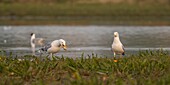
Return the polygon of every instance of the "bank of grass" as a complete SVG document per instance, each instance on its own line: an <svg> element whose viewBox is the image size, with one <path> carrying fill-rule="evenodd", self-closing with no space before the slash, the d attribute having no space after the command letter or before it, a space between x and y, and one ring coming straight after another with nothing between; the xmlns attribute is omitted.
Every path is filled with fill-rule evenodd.
<svg viewBox="0 0 170 85"><path fill-rule="evenodd" d="M6 24L42 24L60 24L67 25L71 24L76 25L76 24L80 25L97 24L102 24L106 25L108 24L112 25L116 24L139 25L143 25L147 24L152 25L170 25L170 17L169 19L170 13L170 7L168 4L162 5L163 4L143 5L139 5L135 4L131 5L127 4L112 4L106 3L108 4L94 3L89 4L77 3L59 3L61 4L53 3L47 3L49 4L41 3L0 3L0 23L1 25Z"/></svg>
<svg viewBox="0 0 170 85"><path fill-rule="evenodd" d="M31 56L27 55L23 56L24 60L18 60L16 57L15 59L5 56L1 55L0 58L0 84L2 85L6 84L8 85L17 84L21 85L25 84L27 85L38 84L47 85L51 84L55 85L62 84L73 85L71 84L78 85L88 85L86 84L93 85L99 85L103 84L110 85L124 85L128 84L133 85L166 85L170 84L170 57L167 52L160 50L156 50L158 51L142 51L135 55L127 56L124 58L116 59L119 61L115 61L111 58L104 57L93 54L86 57L89 57L87 58L83 58L87 56L84 56L83 54L81 58L74 59L67 57L55 57L57 58L53 60L45 59L40 59L39 57Z"/></svg>

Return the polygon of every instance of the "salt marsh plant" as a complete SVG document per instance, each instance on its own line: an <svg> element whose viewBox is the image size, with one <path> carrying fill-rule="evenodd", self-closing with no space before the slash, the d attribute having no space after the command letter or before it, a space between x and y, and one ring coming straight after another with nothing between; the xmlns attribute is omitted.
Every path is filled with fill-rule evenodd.
<svg viewBox="0 0 170 85"><path fill-rule="evenodd" d="M101 84L106 84L110 85L113 84L117 85L132 84L136 84L140 85L147 84L165 85L170 84L170 58L168 52L162 50L152 51L146 50L148 51L140 51L138 54L127 56L123 58L118 58L116 63L113 60L113 58L103 57L96 54L94 54L87 56L82 55L82 57L74 59L66 56L62 56L60 57L54 56L54 57L53 61L47 58L41 58L34 56L27 55L23 56L22 55L22 59L14 58L2 55L0 57L0 84L34 84L80 84L84 85L88 84L92 85Z"/></svg>

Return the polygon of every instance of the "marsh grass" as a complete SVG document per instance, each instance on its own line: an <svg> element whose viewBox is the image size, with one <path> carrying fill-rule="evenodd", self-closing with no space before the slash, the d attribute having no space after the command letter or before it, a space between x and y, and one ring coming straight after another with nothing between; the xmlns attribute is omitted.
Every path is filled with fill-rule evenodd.
<svg viewBox="0 0 170 85"><path fill-rule="evenodd" d="M32 24L51 24L72 25L81 25L98 24L105 25L109 24L114 25L112 24L119 25L124 25L122 24L129 25L169 25L170 7L169 5L156 4L152 5L139 5L135 4L131 5L127 4L106 4L94 3L88 4L78 3L74 4L68 3L52 3L48 4L44 3L23 3L12 3L10 4L0 3L0 19L1 25L8 24L20 25L25 24L27 25Z"/></svg>
<svg viewBox="0 0 170 85"><path fill-rule="evenodd" d="M17 3L9 4L0 3L0 8L1 16L11 16L11 13L16 16L53 16L51 17L60 16L104 16L102 17L107 16L168 16L170 13L168 10L170 9L170 6L168 5L147 5L137 5L119 4L81 4L66 4L68 3L62 4L52 4L40 3L34 4L30 3L26 4Z"/></svg>
<svg viewBox="0 0 170 85"><path fill-rule="evenodd" d="M22 61L17 58L13 58L2 55L0 57L0 83L1 85L6 84L21 84L21 85L25 84L29 85L36 84L64 84L71 85L69 84L88 85L86 84L95 85L101 84L108 85L113 85L113 84L117 85L132 84L143 85L147 84L160 85L165 85L170 84L170 58L168 54L168 52L162 50L152 51L149 50L145 51L140 51L138 54L127 56L123 58L119 58L118 57L117 62L113 62L113 58L109 58L96 55L95 54L89 55L87 57L82 54L82 57L74 59L73 58L65 57L64 56L60 57L54 56L54 57L53 61L47 58L42 58L44 59L34 56L26 55L22 57Z"/></svg>

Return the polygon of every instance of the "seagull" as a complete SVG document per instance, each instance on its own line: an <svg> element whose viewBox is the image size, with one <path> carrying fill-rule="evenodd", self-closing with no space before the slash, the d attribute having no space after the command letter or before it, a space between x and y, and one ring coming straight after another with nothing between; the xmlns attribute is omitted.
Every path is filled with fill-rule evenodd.
<svg viewBox="0 0 170 85"><path fill-rule="evenodd" d="M112 44L112 50L114 54L114 59L116 55L116 54L123 55L125 55L125 52L124 47L119 38L119 33L118 32L114 32L114 40Z"/></svg>
<svg viewBox="0 0 170 85"><path fill-rule="evenodd" d="M49 54L51 54L51 58L50 56L51 59L53 55L54 54L60 51L61 47L62 48L65 50L67 50L67 48L66 41L62 39L58 39L60 40L55 40L50 43L45 45L44 47L39 50L41 50L48 53Z"/></svg>
<svg viewBox="0 0 170 85"><path fill-rule="evenodd" d="M34 44L42 46L44 45L44 41L46 41L42 38L36 38L34 33L31 33L31 43Z"/></svg>
<svg viewBox="0 0 170 85"><path fill-rule="evenodd" d="M33 54L34 56L35 54L35 45L43 46L45 42L46 41L42 38L36 38L34 33L31 33L31 37L30 42Z"/></svg>

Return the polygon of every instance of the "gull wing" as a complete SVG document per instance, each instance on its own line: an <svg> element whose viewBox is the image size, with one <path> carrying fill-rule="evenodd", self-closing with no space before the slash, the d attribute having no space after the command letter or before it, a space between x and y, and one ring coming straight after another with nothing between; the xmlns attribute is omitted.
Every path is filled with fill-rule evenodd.
<svg viewBox="0 0 170 85"><path fill-rule="evenodd" d="M46 44L43 48L40 49L43 51L47 51L50 47L51 49L51 43Z"/></svg>
<svg viewBox="0 0 170 85"><path fill-rule="evenodd" d="M122 55L125 55L125 50L123 45L122 44L122 48L124 52L123 51Z"/></svg>

